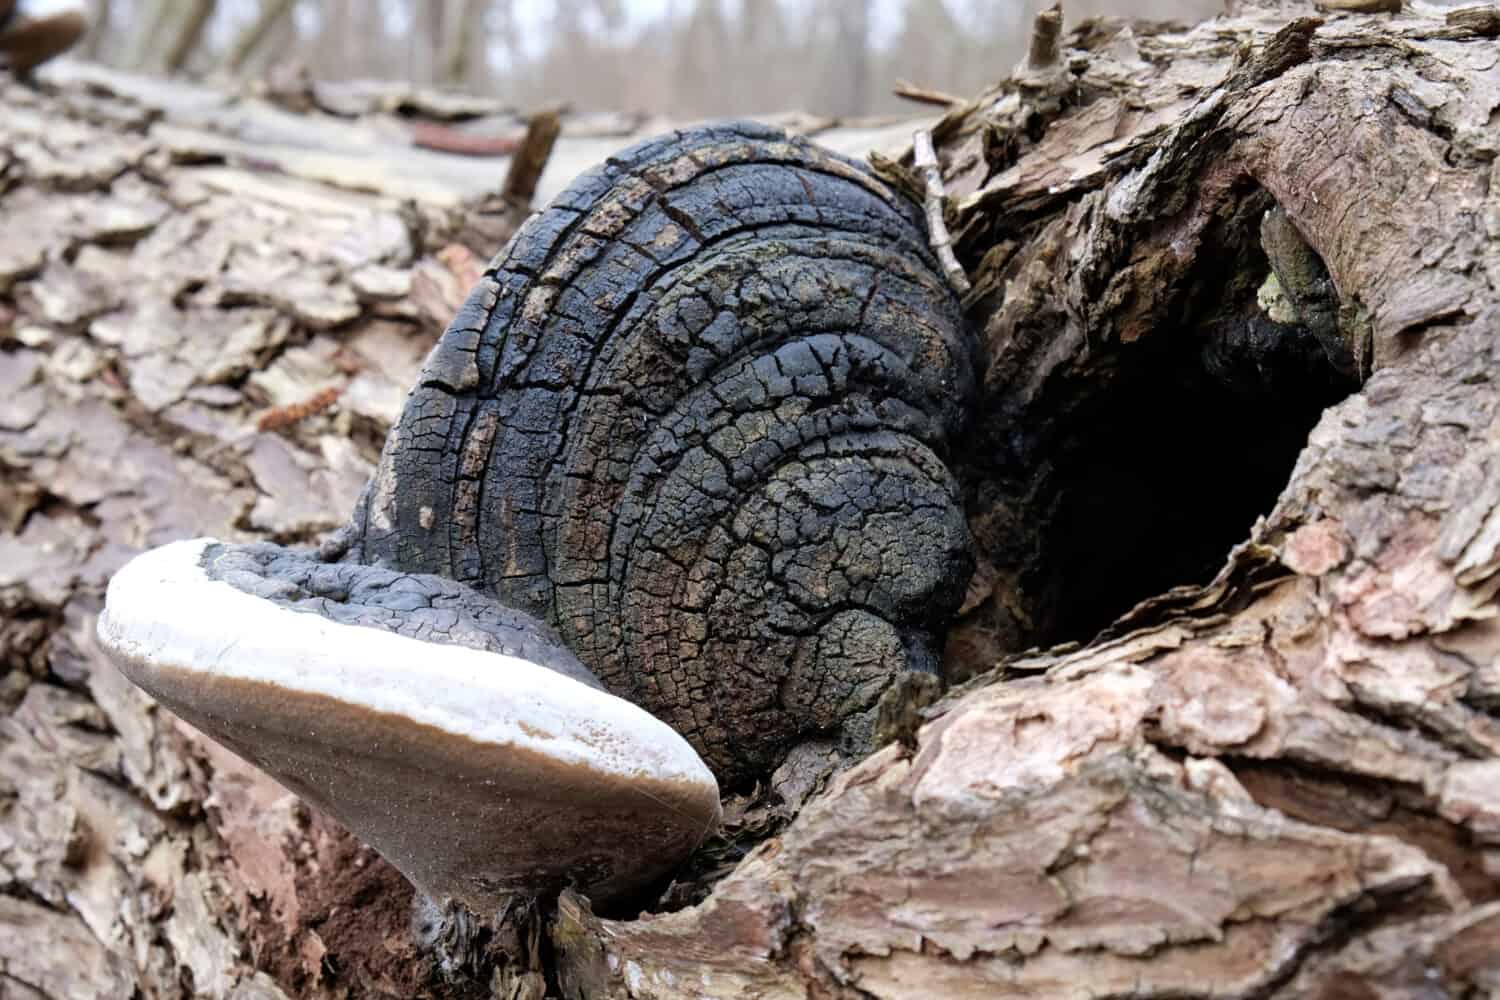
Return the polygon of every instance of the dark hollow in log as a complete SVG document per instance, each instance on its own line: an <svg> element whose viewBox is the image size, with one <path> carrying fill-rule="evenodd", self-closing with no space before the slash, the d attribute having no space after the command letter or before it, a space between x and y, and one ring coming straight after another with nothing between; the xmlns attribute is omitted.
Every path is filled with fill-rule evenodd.
<svg viewBox="0 0 1500 1000"><path fill-rule="evenodd" d="M1272 202L1256 189L1227 204L1225 216L1182 280L1178 300L1166 308L1167 320L1140 339L1105 352L1074 400L1063 400L1051 436L1025 467L1056 498L1047 525L1049 557L1028 568L1051 599L1032 642L1087 641L1137 603L1178 586L1208 583L1223 564L1231 548L1248 536L1256 518L1270 511L1322 411L1357 389L1357 381L1339 367L1299 317L1280 323L1268 315L1257 294L1271 269L1260 243L1258 222Z"/></svg>
<svg viewBox="0 0 1500 1000"><path fill-rule="evenodd" d="M1081 345L1074 363L1031 395L1014 373L1045 358L1051 344L1061 339L1063 318L1044 304L1016 322L1002 351L992 354L972 461L958 470L976 544L1006 596L980 617L984 627L960 624L951 636L946 665L954 681L987 669L997 657L1029 646L1091 641L1139 603L1178 588L1206 584L1285 488L1308 435L1325 409L1359 389L1358 361L1325 327L1340 308L1315 252L1301 244L1323 299L1296 304L1281 291L1263 237L1263 220L1278 209L1270 195L1245 177L1221 190L1199 252L1172 272L1153 273L1153 321L1105 343ZM977 323L988 320L991 334L1010 311L981 295L970 311ZM1344 327L1358 327L1345 309Z"/></svg>

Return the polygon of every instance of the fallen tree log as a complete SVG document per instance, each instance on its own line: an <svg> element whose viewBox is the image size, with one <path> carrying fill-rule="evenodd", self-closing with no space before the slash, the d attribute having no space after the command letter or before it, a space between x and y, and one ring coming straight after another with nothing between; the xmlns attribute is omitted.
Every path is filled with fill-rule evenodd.
<svg viewBox="0 0 1500 1000"><path fill-rule="evenodd" d="M1065 34L1057 62L1032 66L932 126L955 253L973 285L965 302L984 354L983 394L961 476L982 566L947 648L955 687L877 753L813 790L783 771L768 797L730 804L731 831L689 886L644 914L598 915L576 894L440 969L403 883L383 861L248 767L158 712L101 660L91 638L100 585L130 550L200 531L310 540L344 510L426 344L416 325L442 319L443 293L412 294L437 225L406 217L400 231L323 188L219 184L220 165L183 170L149 141L96 144L98 125L134 112L56 94L26 106L48 135L5 144L3 211L32 241L4 240L0 306L12 315L0 364L0 592L7 717L0 724L0 778L11 785L0 834L0 981L23 996L290 995L1392 997L1485 995L1500 989L1500 633L1495 622L1500 546L1495 370L1499 17L1491 7L1385 16L1249 8L1191 31L1103 20ZM302 403L331 380L343 385L338 405L269 434L243 435L256 405ZM264 217L254 238L215 239L220 217L245 225L247 198ZM886 177L922 196L909 156L881 160ZM269 254L291 230L300 258L284 273Z"/></svg>

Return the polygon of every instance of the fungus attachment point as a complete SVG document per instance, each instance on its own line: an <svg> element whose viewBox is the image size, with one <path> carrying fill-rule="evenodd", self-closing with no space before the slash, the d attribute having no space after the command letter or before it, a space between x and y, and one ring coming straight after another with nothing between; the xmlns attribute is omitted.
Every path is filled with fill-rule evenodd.
<svg viewBox="0 0 1500 1000"><path fill-rule="evenodd" d="M459 901L478 914L494 914L514 895L535 896L572 884L601 902L630 893L663 875L690 853L720 818L715 777L681 736L642 709L605 692L544 626L450 580L353 564L329 564L270 545L234 546L203 539L164 546L136 558L112 579L99 628L100 641L127 676L181 716L339 819L399 868L425 894Z"/></svg>

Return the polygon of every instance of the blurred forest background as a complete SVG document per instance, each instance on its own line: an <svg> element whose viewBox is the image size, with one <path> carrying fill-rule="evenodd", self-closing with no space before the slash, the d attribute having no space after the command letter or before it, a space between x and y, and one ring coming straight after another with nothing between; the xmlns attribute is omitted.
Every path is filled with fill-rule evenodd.
<svg viewBox="0 0 1500 1000"><path fill-rule="evenodd" d="M798 109L843 116L885 113L902 108L890 89L898 79L966 97L1002 76L1022 57L1029 21L1043 0L571 0L229 0L23 0L23 8L38 14L72 7L85 9L93 26L83 45L84 56L124 69L201 76L255 76L279 67L302 66L316 79L395 79L446 86L505 99L522 108L564 103L580 110L643 110L684 118ZM1220 0L1090 0L1071 0L1066 7L1068 22L1103 13L1155 19L1193 20L1219 12Z"/></svg>

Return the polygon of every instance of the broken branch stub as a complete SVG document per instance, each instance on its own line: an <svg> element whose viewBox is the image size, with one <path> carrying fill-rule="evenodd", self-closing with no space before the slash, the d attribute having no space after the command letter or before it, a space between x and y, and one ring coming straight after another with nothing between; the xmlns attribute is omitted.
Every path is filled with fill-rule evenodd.
<svg viewBox="0 0 1500 1000"><path fill-rule="evenodd" d="M502 189L502 196L515 205L530 206L537 187L561 128L560 114L556 111L546 111L534 115L530 120L525 134L511 152L512 159Z"/></svg>

